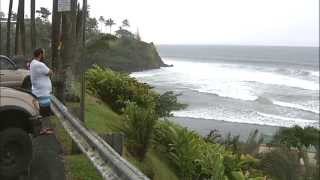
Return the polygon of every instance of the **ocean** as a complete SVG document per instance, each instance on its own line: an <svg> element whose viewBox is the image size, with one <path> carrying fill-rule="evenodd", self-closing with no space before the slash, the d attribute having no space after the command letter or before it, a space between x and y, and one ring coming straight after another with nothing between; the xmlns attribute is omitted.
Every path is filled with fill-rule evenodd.
<svg viewBox="0 0 320 180"><path fill-rule="evenodd" d="M134 73L130 74L140 81L151 84L158 92L172 91L181 94L178 100L189 105L186 109L174 112L174 120L205 135L211 130L215 129L232 131L236 134L242 134L258 127L267 133L274 133L274 127L290 127L296 125L304 127L308 126L319 127L319 49L314 47L278 47L256 46L219 46L163 45L158 47L159 53L165 63L174 66Z"/></svg>

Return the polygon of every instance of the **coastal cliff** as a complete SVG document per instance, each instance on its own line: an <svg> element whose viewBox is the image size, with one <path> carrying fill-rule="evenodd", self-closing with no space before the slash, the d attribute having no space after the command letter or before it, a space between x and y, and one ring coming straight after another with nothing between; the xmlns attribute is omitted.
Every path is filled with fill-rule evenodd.
<svg viewBox="0 0 320 180"><path fill-rule="evenodd" d="M127 72L144 71L142 70L154 69L169 66L164 63L159 55L155 46L153 43L147 43L134 38L122 37L121 38L108 34L109 35L104 35L88 43L86 50L86 66L90 65L95 64L106 67L116 71Z"/></svg>

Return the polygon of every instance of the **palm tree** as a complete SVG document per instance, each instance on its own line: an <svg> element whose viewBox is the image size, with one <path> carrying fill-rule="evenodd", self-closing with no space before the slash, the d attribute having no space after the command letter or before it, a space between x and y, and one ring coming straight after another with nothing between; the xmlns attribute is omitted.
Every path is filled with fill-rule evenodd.
<svg viewBox="0 0 320 180"><path fill-rule="evenodd" d="M126 19L122 21L122 27L130 27L129 21Z"/></svg>
<svg viewBox="0 0 320 180"><path fill-rule="evenodd" d="M99 17L99 21L102 25L101 26L101 32L102 30L103 24L105 24L105 18L102 16Z"/></svg>
<svg viewBox="0 0 320 180"><path fill-rule="evenodd" d="M113 21L110 17L107 21L106 19L105 25L110 27L110 33L111 35L112 26L116 24L114 21L114 19Z"/></svg>
<svg viewBox="0 0 320 180"><path fill-rule="evenodd" d="M13 0L10 0L8 13L7 24L7 40L6 44L7 56L10 56L11 54L11 48L10 50L11 46L10 48L11 44L10 46L11 38L11 22L12 10Z"/></svg>

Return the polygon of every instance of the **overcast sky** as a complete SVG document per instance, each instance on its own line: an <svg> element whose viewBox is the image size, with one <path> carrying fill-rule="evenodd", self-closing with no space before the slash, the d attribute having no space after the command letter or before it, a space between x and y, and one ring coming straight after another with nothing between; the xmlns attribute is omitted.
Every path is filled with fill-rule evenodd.
<svg viewBox="0 0 320 180"><path fill-rule="evenodd" d="M319 0L156 0L96 0L87 0L91 8L91 15L96 17L103 16L106 18L112 17L118 24L114 29L118 27L123 19L128 19L131 25L131 29L134 33L139 28L142 39L148 42L154 41L157 44L219 44L242 45L277 45L300 46L319 46ZM47 7L51 10L52 4L52 0L36 0L38 9L41 6ZM9 0L1 0L1 9L7 13L8 5ZM30 0L26 0L26 12L29 13L29 4ZM16 10L18 0L14 0L14 9Z"/></svg>

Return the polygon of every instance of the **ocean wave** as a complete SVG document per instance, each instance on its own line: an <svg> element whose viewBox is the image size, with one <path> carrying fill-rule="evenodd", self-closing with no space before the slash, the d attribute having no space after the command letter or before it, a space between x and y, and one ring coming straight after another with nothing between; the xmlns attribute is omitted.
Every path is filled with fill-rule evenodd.
<svg viewBox="0 0 320 180"><path fill-rule="evenodd" d="M254 94L247 90L244 90L247 88L243 88L237 87L239 88L232 88L226 89L223 91L216 90L204 88L193 89L197 91L197 92L204 93L213 94L217 96L230 98L235 99L243 100L248 101L253 101L257 99L258 97L254 95Z"/></svg>
<svg viewBox="0 0 320 180"><path fill-rule="evenodd" d="M278 105L283 107L287 107L291 108L298 109L311 112L318 114L319 114L319 106L314 108L307 107L302 105L291 103L279 101L273 101L273 104Z"/></svg>
<svg viewBox="0 0 320 180"><path fill-rule="evenodd" d="M286 117L272 114L268 114L257 112L257 114L268 118L277 120L280 124L283 124L290 127L295 125L299 125L303 127L310 126L318 127L318 120L303 119L297 118Z"/></svg>
<svg viewBox="0 0 320 180"><path fill-rule="evenodd" d="M200 119L213 120L217 120L229 122L242 123L264 125L283 127L291 127L295 125L298 125L302 127L312 126L313 127L318 127L318 121L316 120L312 120L296 118L285 117L276 115L268 114L257 112L253 112L246 115L230 116L221 115L221 114L211 111L212 112L205 110L201 110L197 109L199 110L189 110L177 111L173 112L174 117L181 117Z"/></svg>

